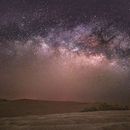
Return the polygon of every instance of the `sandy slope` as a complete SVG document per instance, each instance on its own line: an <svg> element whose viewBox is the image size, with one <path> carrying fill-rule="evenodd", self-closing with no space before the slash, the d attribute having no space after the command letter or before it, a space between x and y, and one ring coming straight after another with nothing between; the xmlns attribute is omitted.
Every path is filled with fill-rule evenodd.
<svg viewBox="0 0 130 130"><path fill-rule="evenodd" d="M130 111L105 111L103 112L96 112L80 113L62 114L53 114L41 116L35 116L17 117L12 117L0 118L0 130L130 130Z"/></svg>

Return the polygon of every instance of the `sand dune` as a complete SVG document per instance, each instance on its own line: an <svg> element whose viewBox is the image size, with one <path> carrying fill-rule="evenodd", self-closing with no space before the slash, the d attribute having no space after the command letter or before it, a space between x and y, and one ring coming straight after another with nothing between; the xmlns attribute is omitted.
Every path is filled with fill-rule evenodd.
<svg viewBox="0 0 130 130"><path fill-rule="evenodd" d="M66 113L79 112L96 111L98 110L94 108L100 107L99 108L100 111L105 110L113 110L113 107L110 105L105 104L107 103L84 103L74 102L56 101L50 101L34 100L26 99L22 99L20 100L0 100L0 117L9 117L22 116L35 115L39 115L56 114L61 114ZM114 109L119 110L124 110L125 106L124 104L123 106L114 108ZM126 108L125 110L127 110Z"/></svg>
<svg viewBox="0 0 130 130"><path fill-rule="evenodd" d="M22 99L20 100L14 100L10 101L2 100L0 103L0 117L10 117L21 116L34 115L38 115L55 114L76 112L80 112L81 111L88 106L92 105L93 107L94 103L83 103L73 102L57 101L50 101L34 100L26 99ZM96 103L95 104L96 106Z"/></svg>

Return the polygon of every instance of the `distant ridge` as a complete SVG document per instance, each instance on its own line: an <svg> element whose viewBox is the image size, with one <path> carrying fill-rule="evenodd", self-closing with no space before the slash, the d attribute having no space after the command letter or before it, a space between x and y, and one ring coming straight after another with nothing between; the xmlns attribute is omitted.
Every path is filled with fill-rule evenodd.
<svg viewBox="0 0 130 130"><path fill-rule="evenodd" d="M1 99L0 102L0 117L6 117L19 116L36 115L44 115L49 114L64 113L79 112L88 105L87 104L87 103L70 102L64 101L50 101L30 99L21 99L9 100Z"/></svg>
<svg viewBox="0 0 130 130"><path fill-rule="evenodd" d="M68 113L77 112L81 112L91 110L96 110L91 108L96 108L102 106L103 103L85 103L69 101L47 101L43 100L27 99L18 99L12 100L0 99L0 117L12 117L19 116L36 115L40 115L53 114ZM106 104L105 107L106 109ZM107 106L108 108L108 105Z"/></svg>

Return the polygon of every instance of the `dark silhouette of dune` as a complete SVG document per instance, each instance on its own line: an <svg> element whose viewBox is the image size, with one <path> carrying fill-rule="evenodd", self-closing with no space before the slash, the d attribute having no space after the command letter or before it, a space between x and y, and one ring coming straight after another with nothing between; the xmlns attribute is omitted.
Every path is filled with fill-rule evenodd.
<svg viewBox="0 0 130 130"><path fill-rule="evenodd" d="M91 108L102 108L101 106L103 106L103 103L84 103L76 102L58 101L50 101L36 100L28 99L10 100L0 99L0 117L10 117L19 116L36 115L40 115L53 114L68 113L77 112L88 111L90 110L91 112ZM119 104L118 106L119 110L123 110L127 110L129 108L125 109L120 109L125 107L119 107ZM111 110L110 108L112 108L111 105L108 105L109 107L109 110ZM114 110L118 110L118 109L115 108ZM100 109L97 110L100 111ZM102 112L103 109L101 109ZM107 108L106 110L108 110Z"/></svg>

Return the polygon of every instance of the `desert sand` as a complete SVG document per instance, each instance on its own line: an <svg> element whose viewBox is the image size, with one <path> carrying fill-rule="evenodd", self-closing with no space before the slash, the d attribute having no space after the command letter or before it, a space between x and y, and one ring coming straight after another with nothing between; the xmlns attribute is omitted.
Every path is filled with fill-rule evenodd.
<svg viewBox="0 0 130 130"><path fill-rule="evenodd" d="M6 117L0 118L0 130L130 130L130 111L101 111L99 112L93 112L79 113L53 114L37 116L10 117Z"/></svg>

